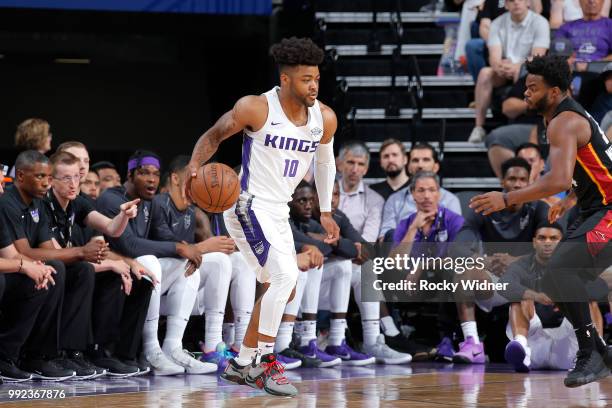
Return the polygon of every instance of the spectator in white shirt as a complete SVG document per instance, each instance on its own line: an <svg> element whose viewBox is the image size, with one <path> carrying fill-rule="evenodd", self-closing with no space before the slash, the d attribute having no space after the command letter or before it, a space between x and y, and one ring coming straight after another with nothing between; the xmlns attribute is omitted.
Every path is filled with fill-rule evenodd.
<svg viewBox="0 0 612 408"><path fill-rule="evenodd" d="M484 128L486 113L491 101L493 89L516 82L522 64L529 56L544 55L549 47L550 43L550 35L548 22L545 18L528 9L529 0L505 0L505 7L509 10L497 18L492 22L487 43L489 52L489 67L482 68L479 74L475 89L475 127L470 135L468 141L474 143L482 142L487 134Z"/></svg>

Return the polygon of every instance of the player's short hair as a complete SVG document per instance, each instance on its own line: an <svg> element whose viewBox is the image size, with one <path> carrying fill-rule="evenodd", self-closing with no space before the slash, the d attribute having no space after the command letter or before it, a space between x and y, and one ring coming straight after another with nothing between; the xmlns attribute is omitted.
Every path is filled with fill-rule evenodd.
<svg viewBox="0 0 612 408"><path fill-rule="evenodd" d="M56 152L61 152L74 147L83 149L87 151L87 150L86 146L82 143L77 141L68 141L61 144L57 147Z"/></svg>
<svg viewBox="0 0 612 408"><path fill-rule="evenodd" d="M356 140L351 140L346 142L340 147L339 152L339 159L344 160L347 153L351 152L354 156L361 157L365 156L368 164L370 160L370 153L368 147L362 141Z"/></svg>
<svg viewBox="0 0 612 408"><path fill-rule="evenodd" d="M116 166L111 162L109 161L99 161L90 166L90 169L97 173L100 171L98 170L106 169L110 168L111 169L117 170Z"/></svg>
<svg viewBox="0 0 612 408"><path fill-rule="evenodd" d="M423 179L430 178L434 180L439 190L440 188L440 180L439 176L435 173L430 171L419 171L410 178L410 181L409 188L412 193L416 188L417 181Z"/></svg>
<svg viewBox="0 0 612 408"><path fill-rule="evenodd" d="M49 159L50 162L53 167L53 175L56 176L56 167L59 165L64 165L68 166L72 165L79 164L79 159L74 155L68 152L64 151L58 151L52 155Z"/></svg>
<svg viewBox="0 0 612 408"><path fill-rule="evenodd" d="M50 125L46 120L37 118L29 118L20 123L17 127L15 135L15 146L21 150L37 150L49 135L49 131Z"/></svg>
<svg viewBox="0 0 612 408"><path fill-rule="evenodd" d="M562 225L557 222L551 223L550 222L546 220L539 223L536 228L536 234L539 229L544 228L552 228L556 229L560 231L561 235L563 235L564 231Z"/></svg>
<svg viewBox="0 0 612 408"><path fill-rule="evenodd" d="M191 157L187 155L178 155L172 159L168 166L167 171L168 177L174 173L178 173L185 169L189 164Z"/></svg>
<svg viewBox="0 0 612 408"><path fill-rule="evenodd" d="M139 168L146 165L153 165L160 169L161 169L161 161L159 156L155 153L151 151L145 150L138 150L128 158L128 175L133 176L134 171Z"/></svg>
<svg viewBox="0 0 612 408"><path fill-rule="evenodd" d="M411 148L409 154L409 158L411 153L415 150L429 150L431 151L434 162L439 164L439 158L438 154L436 150L430 143L424 142L416 142Z"/></svg>
<svg viewBox="0 0 612 408"><path fill-rule="evenodd" d="M545 56L536 56L530 61L526 61L526 69L529 74L542 76L545 82L551 87L558 87L562 92L566 92L570 87L572 76L570 68L565 57L550 55Z"/></svg>
<svg viewBox="0 0 612 408"><path fill-rule="evenodd" d="M532 148L536 150L541 158L543 157L542 153L541 148L538 144L528 142L520 145L516 148L515 153L518 157L519 152L525 149Z"/></svg>
<svg viewBox="0 0 612 408"><path fill-rule="evenodd" d="M17 171L31 169L36 163L49 164L49 158L48 158L37 150L27 150L22 152L17 156L15 164L15 170Z"/></svg>
<svg viewBox="0 0 612 408"><path fill-rule="evenodd" d="M317 66L321 64L324 58L324 51L319 47L309 38L302 38L292 37L283 39L278 43L271 46L270 50L270 54L273 58L276 64L281 68L289 66L291 67L300 65L313 66Z"/></svg>
<svg viewBox="0 0 612 408"><path fill-rule="evenodd" d="M507 172L510 168L517 167L521 167L526 170L528 174L531 172L531 167L529 163L525 159L518 157L513 157L503 162L501 166L502 179L506 177Z"/></svg>
<svg viewBox="0 0 612 408"><path fill-rule="evenodd" d="M396 145L400 148L402 154L406 155L406 150L403 144L400 140L393 138L388 138L382 142L379 152L379 154L383 154L382 153L387 147L395 144Z"/></svg>

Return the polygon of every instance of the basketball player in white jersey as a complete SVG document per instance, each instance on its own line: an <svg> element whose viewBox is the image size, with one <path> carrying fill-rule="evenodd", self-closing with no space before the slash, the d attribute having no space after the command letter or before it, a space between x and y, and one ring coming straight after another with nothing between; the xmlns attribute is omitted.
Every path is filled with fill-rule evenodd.
<svg viewBox="0 0 612 408"><path fill-rule="evenodd" d="M315 157L315 176L321 208L321 223L327 234L326 243L333 243L339 239L339 229L331 214L331 198L336 170L333 152L333 137L337 127L336 116L332 110L317 100L320 76L318 66L322 61L325 53L310 40L292 37L272 46L271 53L280 70L280 85L260 96L246 96L238 100L231 111L224 114L196 143L190 165L192 177L196 176L197 169L210 159L222 141L243 130L242 166L240 174L241 193L236 204L223 214L228 231L250 266L256 271L257 278L267 290L256 303L238 357L231 359L222 377L227 380L260 388L273 395L294 396L298 391L283 374L284 369L273 353L275 340L286 303L292 299L297 278L299 274L291 229L288 222L289 210L287 205L295 188L304 176Z"/></svg>

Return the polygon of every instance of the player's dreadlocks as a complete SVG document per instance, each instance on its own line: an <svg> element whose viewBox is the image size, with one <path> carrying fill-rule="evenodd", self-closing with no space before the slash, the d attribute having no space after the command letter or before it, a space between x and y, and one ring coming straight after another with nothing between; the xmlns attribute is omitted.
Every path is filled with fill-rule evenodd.
<svg viewBox="0 0 612 408"><path fill-rule="evenodd" d="M303 65L310 66L317 66L322 63L324 56L323 50L319 47L309 38L302 38L293 37L281 40L281 42L273 45L270 49L270 53L279 67Z"/></svg>

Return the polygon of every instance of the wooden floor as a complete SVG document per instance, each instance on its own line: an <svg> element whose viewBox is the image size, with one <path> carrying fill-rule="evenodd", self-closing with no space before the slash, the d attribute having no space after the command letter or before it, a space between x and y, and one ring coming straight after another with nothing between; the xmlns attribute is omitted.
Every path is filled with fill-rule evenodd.
<svg viewBox="0 0 612 408"><path fill-rule="evenodd" d="M212 376L196 376L172 378L147 377L124 380L71 384L36 383L25 385L0 385L0 404L24 407L136 407L159 408L206 407L235 407L239 408L260 407L361 407L366 408L389 407L544 407L549 408L572 407L612 407L612 377L597 383L574 389L563 387L564 372L534 372L527 374L512 373L504 366L457 367L428 364L414 364L410 367L396 367L313 369L290 372L289 376L301 393L295 398L273 397L245 386L230 385L219 382ZM17 401L7 398L9 389L66 389L66 399Z"/></svg>

